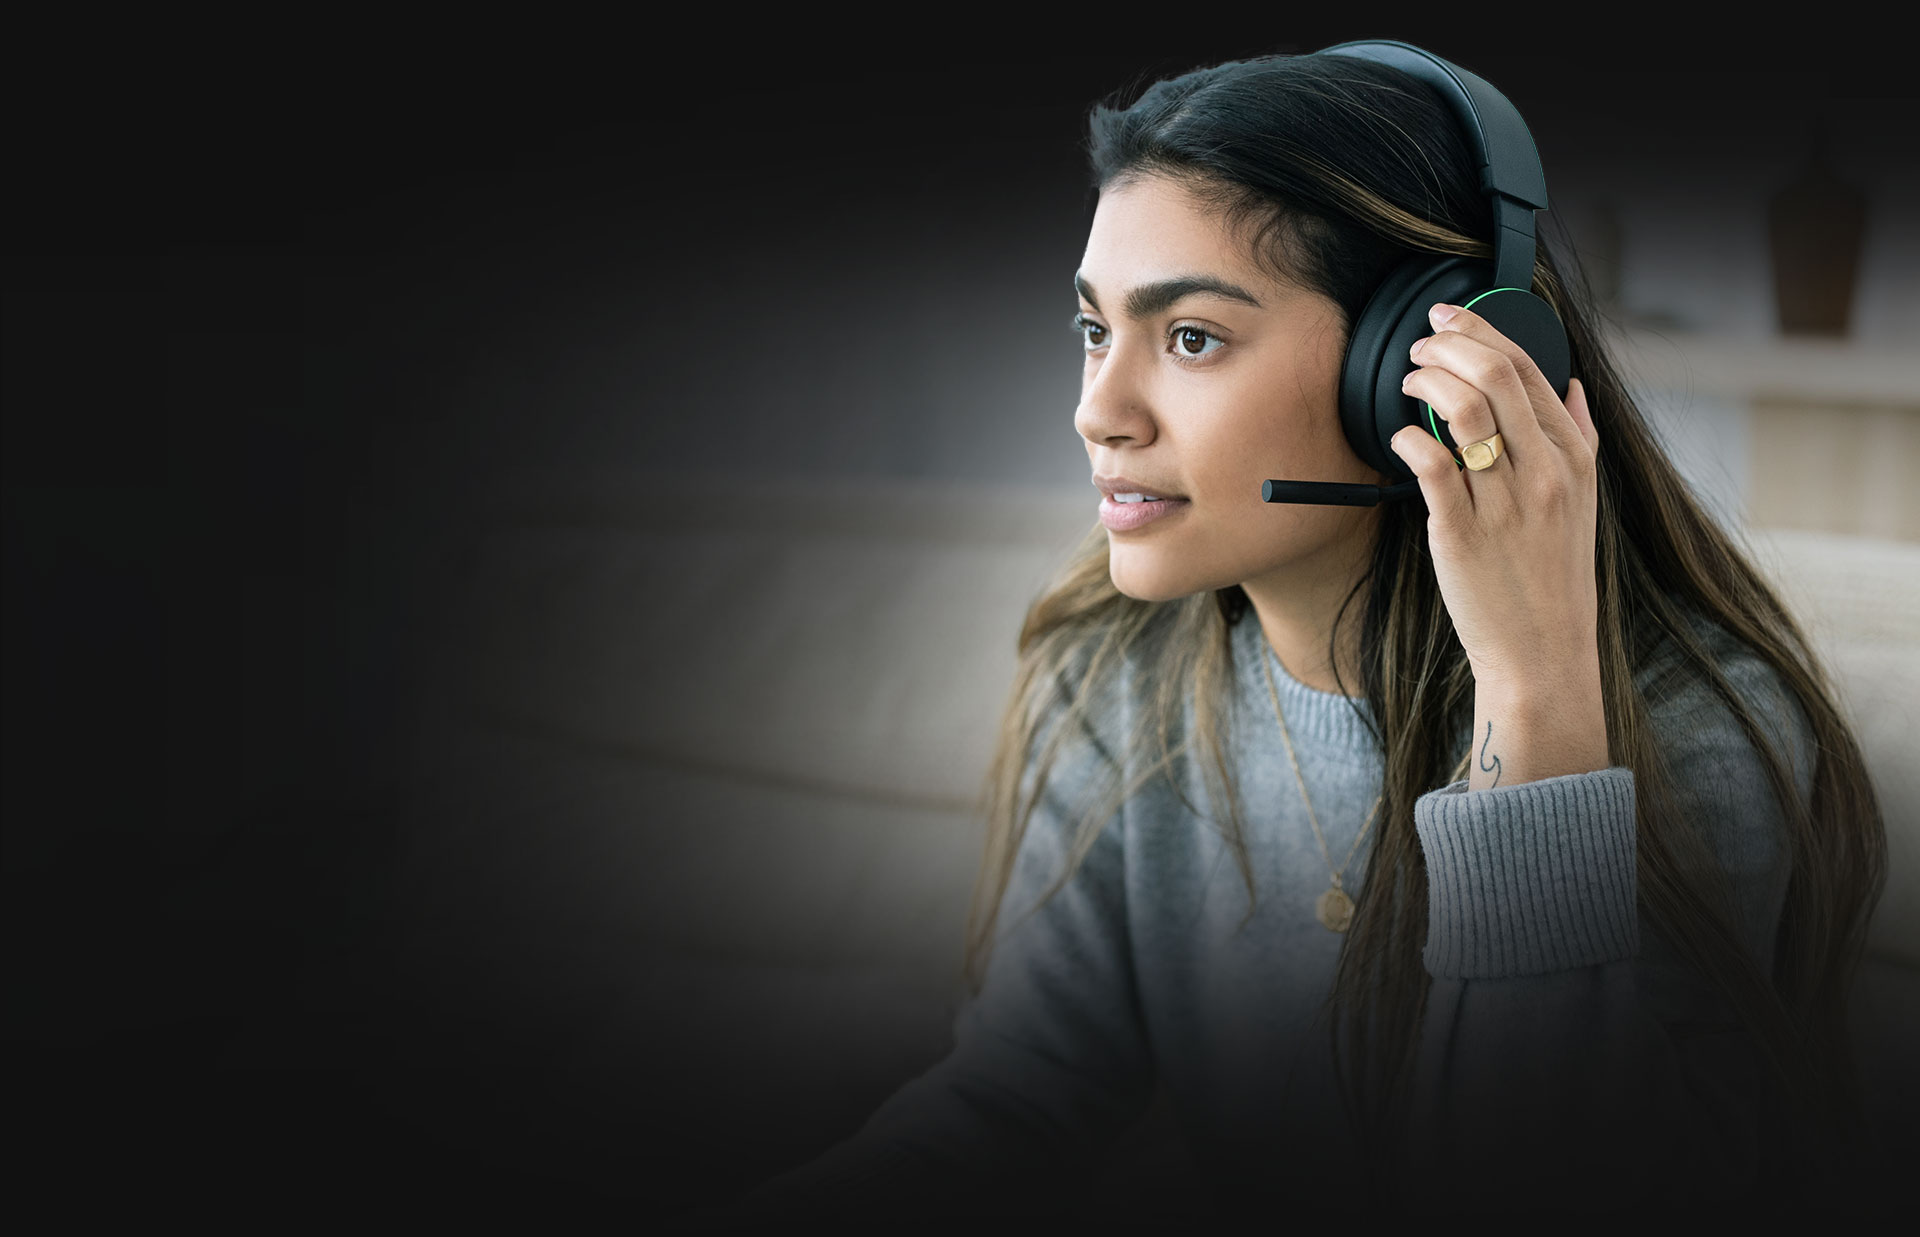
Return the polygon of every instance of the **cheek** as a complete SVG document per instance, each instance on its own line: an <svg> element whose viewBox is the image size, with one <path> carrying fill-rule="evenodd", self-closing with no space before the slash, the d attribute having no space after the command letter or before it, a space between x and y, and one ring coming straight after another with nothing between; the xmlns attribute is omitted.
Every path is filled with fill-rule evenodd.
<svg viewBox="0 0 1920 1237"><path fill-rule="evenodd" d="M1290 391L1282 398L1270 393L1250 406L1228 426L1221 427L1219 451L1241 471L1259 472L1262 479L1290 475L1272 470L1276 468L1326 467L1347 462L1353 454L1341 428L1337 405L1330 400L1323 405L1304 394Z"/></svg>
<svg viewBox="0 0 1920 1237"><path fill-rule="evenodd" d="M1250 477L1256 494L1260 480L1282 474L1270 471L1307 452L1318 455L1323 448L1303 438L1299 428L1304 423L1293 408L1279 405L1270 398L1255 398L1240 399L1233 407L1214 407L1204 430L1204 473L1215 487L1228 484L1246 485Z"/></svg>
<svg viewBox="0 0 1920 1237"><path fill-rule="evenodd" d="M1232 509L1251 494L1257 501L1261 482L1266 477L1254 475L1269 466L1271 451L1230 446L1208 457L1205 465L1193 480L1195 495L1204 496L1215 510Z"/></svg>

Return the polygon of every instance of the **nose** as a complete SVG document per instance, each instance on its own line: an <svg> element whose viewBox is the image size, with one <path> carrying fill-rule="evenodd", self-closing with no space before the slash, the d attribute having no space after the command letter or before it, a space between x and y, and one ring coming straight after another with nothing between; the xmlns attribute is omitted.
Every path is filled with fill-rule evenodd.
<svg viewBox="0 0 1920 1237"><path fill-rule="evenodd" d="M1154 437L1154 424L1144 387L1116 346L1110 346L1106 358L1089 362L1083 377L1081 398L1076 408L1074 422L1077 432L1091 444L1103 444L1122 439L1144 444Z"/></svg>

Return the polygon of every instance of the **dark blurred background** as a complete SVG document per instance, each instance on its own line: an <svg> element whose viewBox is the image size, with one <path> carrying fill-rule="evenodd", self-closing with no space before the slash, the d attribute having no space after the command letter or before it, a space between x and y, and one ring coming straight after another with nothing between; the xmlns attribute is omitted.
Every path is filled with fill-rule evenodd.
<svg viewBox="0 0 1920 1237"><path fill-rule="evenodd" d="M1614 25L1487 37L1454 12L1402 23L1273 17L1260 25L1176 6L1117 24L1090 10L1081 33L834 23L762 33L258 30L224 26L25 33L14 45L5 288L5 886L9 1057L44 1177L174 1203L318 1207L386 1200L658 1209L738 1180L722 1124L661 1129L645 1097L672 1080L674 1061L642 1058L617 1088L551 1071L538 1017L501 1028L469 1013L470 991L413 988L393 966L414 670L456 622L436 602L458 529L490 491L520 475L737 475L743 503L768 474L1084 482L1069 284L1090 215L1081 120L1094 98L1206 62L1366 37L1402 37L1450 56L1505 89L1531 121L1551 183L1574 206L1632 184L1661 188L1676 222L1713 207L1708 190L1800 147L1815 116L1826 117L1850 167L1911 184L1915 80L1872 35L1831 29L1682 33Z"/></svg>

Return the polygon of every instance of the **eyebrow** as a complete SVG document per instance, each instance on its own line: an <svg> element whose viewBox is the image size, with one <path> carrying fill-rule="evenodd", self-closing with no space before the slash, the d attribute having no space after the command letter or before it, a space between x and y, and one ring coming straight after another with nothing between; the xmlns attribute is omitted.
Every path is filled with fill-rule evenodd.
<svg viewBox="0 0 1920 1237"><path fill-rule="evenodd" d="M1141 320L1162 312L1188 296L1205 295L1243 303L1255 308L1263 308L1260 301L1247 291L1237 285L1210 275L1195 274L1178 276L1137 286L1127 293L1124 299L1124 313L1132 319ZM1091 287L1080 272L1075 272L1074 287L1097 311L1100 307Z"/></svg>

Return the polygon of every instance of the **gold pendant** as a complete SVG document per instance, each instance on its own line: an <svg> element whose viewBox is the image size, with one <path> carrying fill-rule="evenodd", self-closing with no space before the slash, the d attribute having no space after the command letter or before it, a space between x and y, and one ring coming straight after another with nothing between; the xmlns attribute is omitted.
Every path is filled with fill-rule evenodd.
<svg viewBox="0 0 1920 1237"><path fill-rule="evenodd" d="M1352 917L1354 904L1342 890L1336 887L1329 889L1320 896L1316 905L1317 916L1322 924L1329 929L1338 932L1346 932Z"/></svg>

